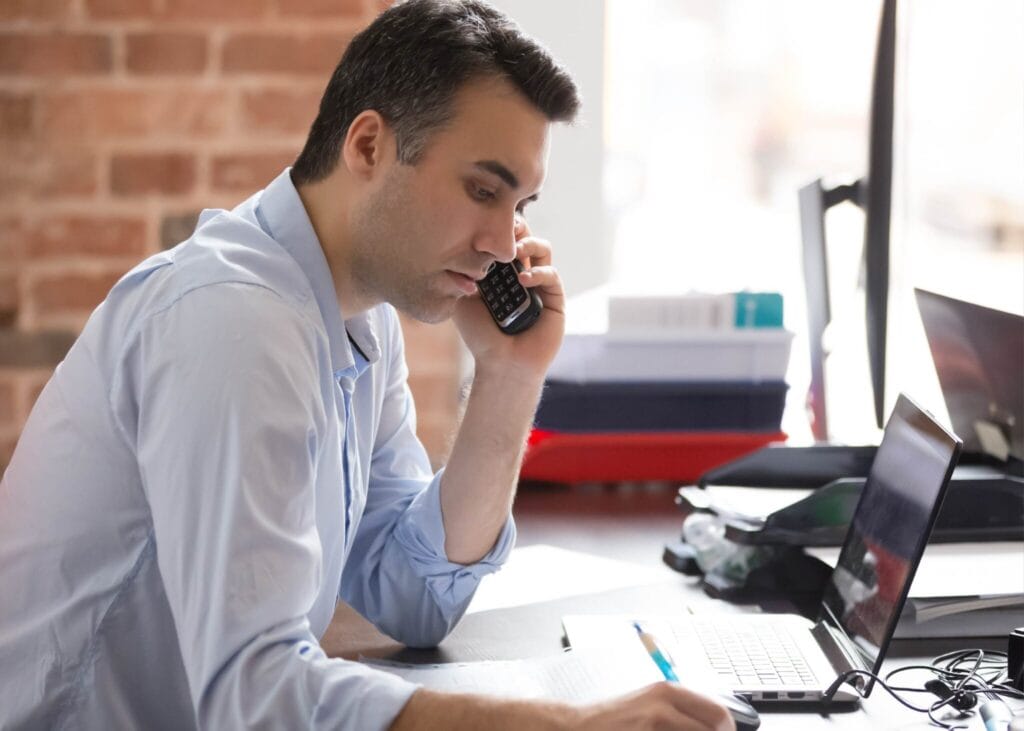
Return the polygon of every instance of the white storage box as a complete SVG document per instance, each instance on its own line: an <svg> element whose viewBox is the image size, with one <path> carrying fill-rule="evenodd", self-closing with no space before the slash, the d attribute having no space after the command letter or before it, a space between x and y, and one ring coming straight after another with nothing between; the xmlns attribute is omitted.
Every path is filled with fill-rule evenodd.
<svg viewBox="0 0 1024 731"><path fill-rule="evenodd" d="M793 333L779 328L752 328L729 331L682 332L661 331L630 333L568 333L546 376L551 379L582 381L783 381L787 372Z"/></svg>

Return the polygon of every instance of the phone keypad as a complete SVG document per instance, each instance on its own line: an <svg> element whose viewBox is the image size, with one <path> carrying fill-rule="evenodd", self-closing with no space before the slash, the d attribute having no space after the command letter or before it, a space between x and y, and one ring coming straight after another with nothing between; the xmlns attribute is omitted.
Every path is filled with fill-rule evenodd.
<svg viewBox="0 0 1024 731"><path fill-rule="evenodd" d="M527 290L518 282L517 271L523 266L518 261L507 264L495 264L485 278L477 283L482 297L492 312L500 319L504 319L519 309L528 298Z"/></svg>

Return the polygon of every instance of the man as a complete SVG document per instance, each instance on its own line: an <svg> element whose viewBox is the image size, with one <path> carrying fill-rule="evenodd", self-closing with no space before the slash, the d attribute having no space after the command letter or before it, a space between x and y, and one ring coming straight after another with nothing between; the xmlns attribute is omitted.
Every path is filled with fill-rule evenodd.
<svg viewBox="0 0 1024 731"><path fill-rule="evenodd" d="M520 214L543 186L550 123L573 118L579 101L569 76L508 20L479 1L414 0L393 7L352 41L329 84L306 146L293 168L233 211L205 211L191 239L138 265L115 286L40 396L4 478L0 498L0 726L22 728L517 728L725 728L731 724L721 706L665 683L628 698L586 709L432 693L356 663L326 658L318 644L340 596L388 634L412 646L435 646L461 617L481 577L501 565L515 540L510 508L521 453L545 373L563 334L563 290L548 243L531 235ZM448 466L434 475L418 440L395 307L427 323L453 317L476 363L472 391ZM521 282L540 291L546 309L534 327L515 337L499 332L475 294L475 283L493 262L518 258L527 266Z"/></svg>

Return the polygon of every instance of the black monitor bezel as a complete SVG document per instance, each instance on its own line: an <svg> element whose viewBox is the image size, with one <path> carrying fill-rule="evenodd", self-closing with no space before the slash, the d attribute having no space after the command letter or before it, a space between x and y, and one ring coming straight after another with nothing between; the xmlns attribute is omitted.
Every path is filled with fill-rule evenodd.
<svg viewBox="0 0 1024 731"><path fill-rule="evenodd" d="M808 399L812 420L812 432L816 440L825 441L829 436L826 398L824 332L831 319L831 309L825 217L829 208L850 200L865 211L862 271L865 294L865 332L875 420L879 428L883 427L887 354L888 310L893 162L893 124L895 108L895 82L897 19L897 0L883 0L874 59L870 111L867 174L854 183L827 188L819 178L798 191L811 375L808 392Z"/></svg>

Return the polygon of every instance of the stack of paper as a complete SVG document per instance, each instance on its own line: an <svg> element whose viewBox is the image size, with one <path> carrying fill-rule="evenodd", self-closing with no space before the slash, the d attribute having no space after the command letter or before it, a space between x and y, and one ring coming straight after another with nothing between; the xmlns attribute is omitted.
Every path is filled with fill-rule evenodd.
<svg viewBox="0 0 1024 731"><path fill-rule="evenodd" d="M1024 543L1009 542L928 544L916 574L895 634L895 638L980 637L1006 637L1013 628L1024 625ZM839 549L806 549L832 566L837 561Z"/></svg>

